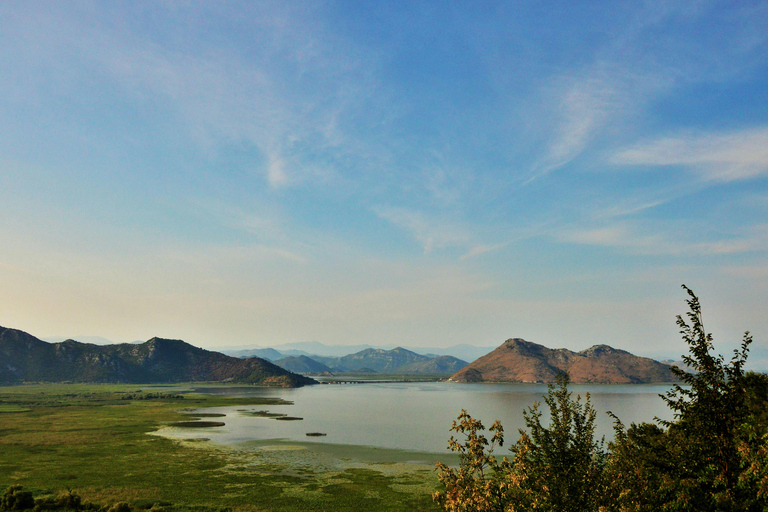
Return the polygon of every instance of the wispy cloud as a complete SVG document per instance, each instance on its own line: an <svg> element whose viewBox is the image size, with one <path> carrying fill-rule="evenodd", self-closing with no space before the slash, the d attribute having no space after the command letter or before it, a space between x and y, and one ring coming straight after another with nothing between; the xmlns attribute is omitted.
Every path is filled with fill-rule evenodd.
<svg viewBox="0 0 768 512"><path fill-rule="evenodd" d="M466 260L488 253L496 251L508 246L510 244L504 243L503 244L489 245L482 245L476 246L471 249L465 254L460 257L460 260Z"/></svg>
<svg viewBox="0 0 768 512"><path fill-rule="evenodd" d="M593 211L592 215L594 219L601 219L625 217L633 216L657 207L672 199L670 196L666 196L662 199L658 199L649 201L642 200L625 202L620 204L616 204L604 209Z"/></svg>
<svg viewBox="0 0 768 512"><path fill-rule="evenodd" d="M289 181L288 175L286 171L286 166L284 161L281 157L274 155L270 155L267 172L267 179L270 185L274 188L278 188L287 185Z"/></svg>
<svg viewBox="0 0 768 512"><path fill-rule="evenodd" d="M728 133L690 134L664 137L618 151L609 160L612 164L639 166L682 166L708 180L726 182L756 178L768 173L768 127L760 127Z"/></svg>
<svg viewBox="0 0 768 512"><path fill-rule="evenodd" d="M464 226L441 219L429 217L423 213L405 208L380 206L374 209L375 213L380 217L407 231L423 248L426 254L436 249L440 249L448 247L459 247L466 246L471 239L468 229Z"/></svg>
<svg viewBox="0 0 768 512"><path fill-rule="evenodd" d="M654 252L663 247L665 253L668 249L664 240L658 234L650 235L640 233L625 223L615 223L608 226L589 228L565 228L556 235L561 241L583 245L601 246Z"/></svg>
<svg viewBox="0 0 768 512"><path fill-rule="evenodd" d="M347 170L344 165L322 166L317 162L342 161L360 153L366 143L352 126L361 115L369 114L382 94L374 78L375 55L363 55L364 49L350 45L314 11L319 7L307 2L298 7L276 2L249 6L232 5L221 12L210 12L207 6L190 4L163 12L170 27L183 18L183 34L170 35L161 42L138 30L117 30L103 21L109 17L96 6L85 13L57 12L56 26L68 26L69 31L80 35L62 42L63 36L57 32L41 33L37 24L32 23L25 37L44 41L43 47L57 48L67 44L67 52L47 52L30 56L30 60L58 76L66 74L67 68L87 70L91 79L102 81L137 108L149 112L162 109L164 118L153 121L171 124L192 137L198 150L207 150L213 157L226 148L254 148L262 153L264 164L258 171L269 186L276 188L328 179L333 173ZM236 17L243 16L258 26L248 28L248 42L240 47L221 44L216 47L183 43L184 37L196 37L203 28L225 20L225 14ZM68 74L66 84L54 86L74 88Z"/></svg>
<svg viewBox="0 0 768 512"><path fill-rule="evenodd" d="M633 120L642 118L650 100L685 84L730 80L743 75L757 66L762 66L768 37L762 27L765 7L746 7L732 11L728 20L723 20L718 8L701 1L694 5L667 3L638 6L618 35L594 51L593 61L579 68L572 68L551 80L543 99L546 104L538 109L549 123L548 142L533 169L529 182L569 164L590 148L592 143L603 136L615 138L617 129L627 132L634 132ZM754 158L732 159L730 148L737 150L735 141L727 140L728 136L715 136L710 140L701 140L705 147L709 142L721 145L721 151L711 151L708 156L697 159L694 155L698 148L695 136L677 137L630 149L620 155L627 161L674 161L673 156L681 149L683 163L711 163L709 177L723 180L738 179L762 171L765 155L755 151L761 146L764 135L755 133L755 140L743 142L742 148ZM691 45L680 26L694 26L707 18L717 18L721 25L720 37L708 38L699 45ZM654 151L665 158L647 158L646 151ZM720 165L723 157L733 165ZM736 138L747 134L737 132Z"/></svg>
<svg viewBox="0 0 768 512"><path fill-rule="evenodd" d="M763 252L768 251L768 224L762 224L740 230L735 236L717 241L701 244L697 248L695 245L694 250L699 249L704 252L711 254L716 254L725 255L752 252Z"/></svg>
<svg viewBox="0 0 768 512"><path fill-rule="evenodd" d="M554 129L544 155L536 165L533 176L527 181L531 181L565 165L578 156L586 147L610 116L611 112L617 108L616 98L619 93L619 81L603 71L589 73L585 76L580 76L566 79L564 88L559 92L560 98L556 100L558 105L556 109Z"/></svg>
<svg viewBox="0 0 768 512"><path fill-rule="evenodd" d="M556 233L556 238L567 243L608 247L639 254L658 255L728 255L761 252L768 251L768 225L751 226L729 235L702 232L698 236L708 238L707 240L693 239L688 235L677 232L677 228L671 225L642 223L617 222L606 226L581 228L577 227L565 228Z"/></svg>
<svg viewBox="0 0 768 512"><path fill-rule="evenodd" d="M424 180L424 186L436 203L442 206L451 206L457 204L462 198L462 193L461 188L456 182L454 173L450 173L444 168L438 167L424 170L423 174Z"/></svg>

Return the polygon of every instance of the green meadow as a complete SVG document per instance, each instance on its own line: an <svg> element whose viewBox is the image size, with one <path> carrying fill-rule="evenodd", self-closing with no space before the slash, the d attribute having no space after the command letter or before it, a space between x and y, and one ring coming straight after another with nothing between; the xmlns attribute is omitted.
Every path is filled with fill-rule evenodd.
<svg viewBox="0 0 768 512"><path fill-rule="evenodd" d="M179 386L147 388L143 393L137 385L50 384L0 387L0 492L16 483L39 498L73 492L92 508L114 508L122 502L134 510L148 509L171 512L220 510L245 511L351 511L438 510L429 496L439 485L431 465L407 463L407 455L380 450L307 443L272 442L234 448L216 445L203 439L171 439L151 434L161 427L192 418L182 410L201 407L274 405L275 398L231 397L180 392Z"/></svg>

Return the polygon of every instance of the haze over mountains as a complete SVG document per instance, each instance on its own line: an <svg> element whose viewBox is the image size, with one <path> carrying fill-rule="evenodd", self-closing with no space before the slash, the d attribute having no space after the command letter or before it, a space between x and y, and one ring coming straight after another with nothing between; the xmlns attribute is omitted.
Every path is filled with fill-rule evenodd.
<svg viewBox="0 0 768 512"><path fill-rule="evenodd" d="M0 327L0 383L15 383L28 381L51 382L109 382L148 383L214 381L232 382L287 387L295 387L317 383L313 379L290 372L260 358L241 359L195 347L180 340L153 338L141 344L96 345L69 340L58 343L48 343L22 331Z"/></svg>

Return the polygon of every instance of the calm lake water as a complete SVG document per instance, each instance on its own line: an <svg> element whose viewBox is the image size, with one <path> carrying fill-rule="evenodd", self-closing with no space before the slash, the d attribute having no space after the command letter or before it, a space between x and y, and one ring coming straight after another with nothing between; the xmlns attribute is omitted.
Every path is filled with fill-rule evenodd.
<svg viewBox="0 0 768 512"><path fill-rule="evenodd" d="M505 447L518 438L518 428L525 428L522 412L536 401L541 401L548 390L544 384L467 384L440 382L421 383L377 383L310 386L296 389L250 388L218 388L207 391L243 396L279 397L295 403L291 405L221 407L198 410L226 414L225 418L210 418L225 422L224 427L163 430L162 435L183 438L208 438L215 443L232 444L248 441L283 440L368 446L431 453L445 453L452 423L463 408L489 428L495 419L501 420L506 434ZM612 437L612 421L605 413L612 410L627 426L633 422L652 421L654 417L671 420L672 415L659 395L670 389L669 385L570 385L573 397L590 392L592 403L598 413L598 436ZM278 421L274 419L249 415L246 411L266 411L304 418L300 421ZM321 437L307 437L307 432L321 432L328 435ZM542 404L546 417L546 406Z"/></svg>

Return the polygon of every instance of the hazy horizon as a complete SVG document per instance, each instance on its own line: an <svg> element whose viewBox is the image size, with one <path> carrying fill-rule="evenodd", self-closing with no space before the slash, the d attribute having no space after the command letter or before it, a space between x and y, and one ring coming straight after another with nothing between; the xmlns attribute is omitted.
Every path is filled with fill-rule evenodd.
<svg viewBox="0 0 768 512"><path fill-rule="evenodd" d="M686 313L684 283L698 293L717 352L728 355L750 329L757 353L768 348L768 99L768 6L761 2L614 2L374 4L308 0L293 2L0 2L0 185L2 249L0 253L0 324L41 336L77 333L123 342L160 337L178 338L204 348L255 344L266 346L309 340L335 345L446 347L459 344L496 347L511 336L571 351L602 343L637 354L684 353L674 315Z"/></svg>

